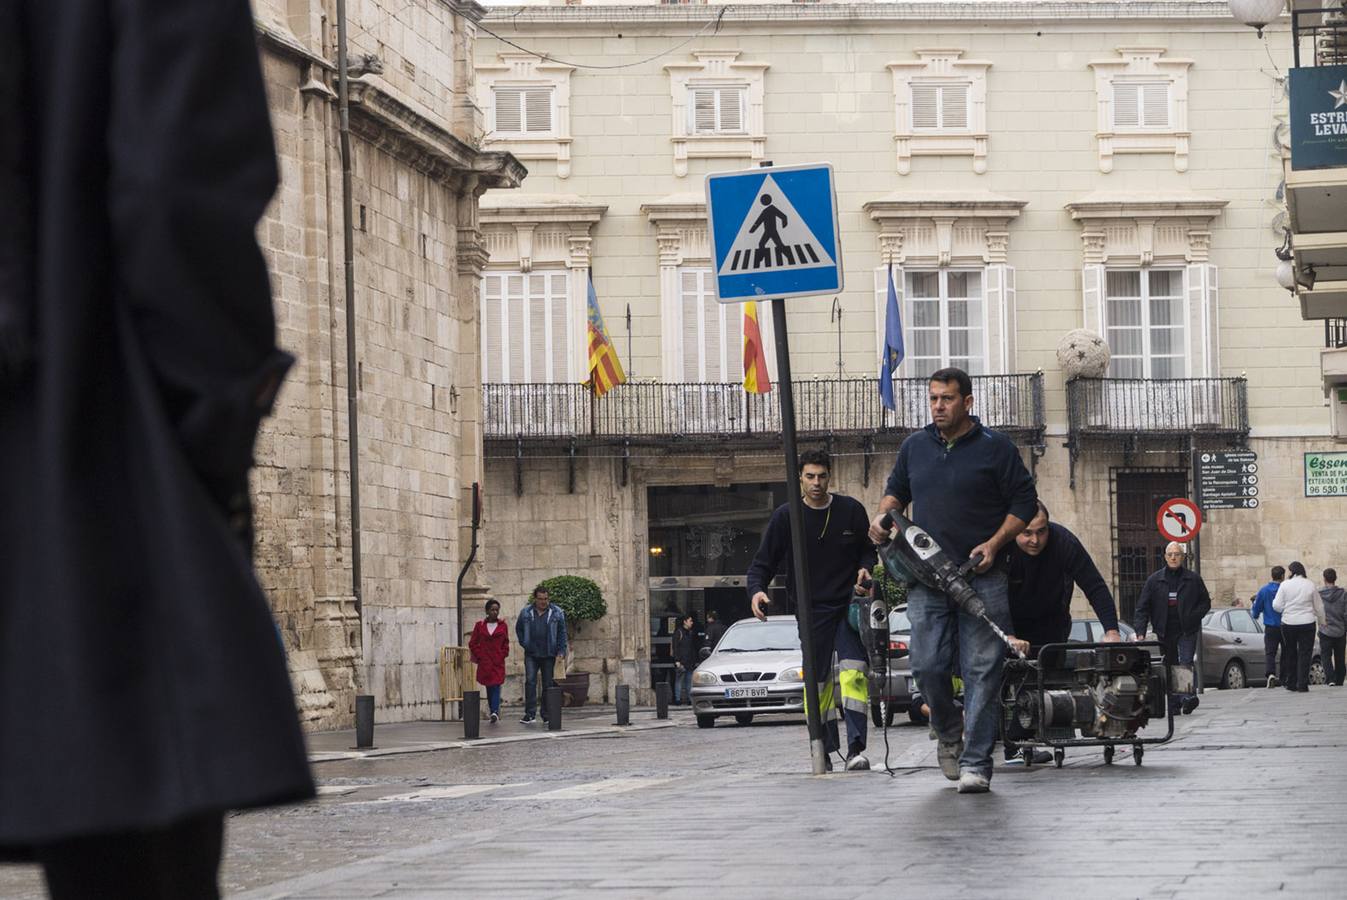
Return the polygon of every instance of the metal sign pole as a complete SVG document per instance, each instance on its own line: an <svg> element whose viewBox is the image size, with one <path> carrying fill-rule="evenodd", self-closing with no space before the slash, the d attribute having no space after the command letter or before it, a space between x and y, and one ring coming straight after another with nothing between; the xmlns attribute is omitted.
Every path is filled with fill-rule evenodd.
<svg viewBox="0 0 1347 900"><path fill-rule="evenodd" d="M795 411L790 365L788 333L784 299L773 299L772 304L777 366L777 387L780 397L793 567L791 575L801 637L805 686L807 723L813 774L825 774L827 754L823 744L819 708L818 675L815 671L812 626L812 601L803 527L803 505L798 483L799 479Z"/></svg>
<svg viewBox="0 0 1347 900"><path fill-rule="evenodd" d="M1191 462L1193 478L1193 498L1199 512L1205 516L1203 490L1201 480L1201 472L1199 451L1194 450L1191 455ZM1195 693L1204 693L1203 662L1203 627L1199 625L1194 655ZM1194 572L1201 578L1201 530L1192 539L1193 549Z"/></svg>

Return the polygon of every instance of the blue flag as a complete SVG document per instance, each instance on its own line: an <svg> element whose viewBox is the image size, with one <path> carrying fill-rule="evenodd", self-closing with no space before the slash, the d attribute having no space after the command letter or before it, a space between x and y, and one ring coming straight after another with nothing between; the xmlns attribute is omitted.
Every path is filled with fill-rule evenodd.
<svg viewBox="0 0 1347 900"><path fill-rule="evenodd" d="M885 318L884 340L879 381L879 389L883 405L890 410L896 410L893 388L893 379L905 355L901 316L891 265L888 271L888 285Z"/></svg>

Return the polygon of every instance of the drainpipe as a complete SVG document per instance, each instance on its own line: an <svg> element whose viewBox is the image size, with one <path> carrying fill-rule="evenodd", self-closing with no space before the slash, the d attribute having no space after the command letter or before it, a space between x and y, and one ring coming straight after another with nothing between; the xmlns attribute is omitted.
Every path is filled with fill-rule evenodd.
<svg viewBox="0 0 1347 900"><path fill-rule="evenodd" d="M456 642L462 642L464 629L463 604L463 583L469 569L474 562L478 547L478 535L481 515L480 484L474 481L472 488L471 546L469 555L458 575L456 587L457 629Z"/></svg>
<svg viewBox="0 0 1347 900"><path fill-rule="evenodd" d="M355 307L353 231L352 169L349 124L349 90L346 0L336 0L337 27L339 135L342 166L342 193L344 266L349 469L351 517L352 590L357 617L363 619L362 594L362 564L359 488L359 461L357 389L358 371L355 342Z"/></svg>

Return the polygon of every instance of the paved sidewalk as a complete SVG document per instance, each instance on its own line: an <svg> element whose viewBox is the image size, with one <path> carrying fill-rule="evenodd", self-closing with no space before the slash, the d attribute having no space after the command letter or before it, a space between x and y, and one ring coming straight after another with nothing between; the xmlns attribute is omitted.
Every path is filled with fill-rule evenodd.
<svg viewBox="0 0 1347 900"><path fill-rule="evenodd" d="M525 741L553 740L618 732L644 731L672 727L690 720L688 711L670 708L668 720L657 720L654 707L631 709L629 726L617 726L615 706L587 706L563 709L561 731L549 731L542 718L527 726L519 721L522 711L517 707L506 707L499 722L492 724L484 718L479 729L479 738L465 741L462 721L401 722L375 725L373 749L357 750L355 729L316 733L307 736L310 763L314 763L459 749Z"/></svg>
<svg viewBox="0 0 1347 900"><path fill-rule="evenodd" d="M645 788L622 784L599 803L577 806L571 794L498 784L467 799L430 800L424 812L463 810L458 833L242 892L242 898L432 897L517 898L787 898L868 900L888 896L983 898L1106 897L1210 898L1347 895L1347 866L1339 836L1347 792L1347 688L1318 688L1303 696L1278 690L1208 691L1196 716L1182 717L1173 743L1148 748L1142 767L1120 750L1118 764L1105 767L1100 750L1072 750L1066 767L998 768L990 795L964 796L923 761L893 779L880 772L808 776L803 744L798 757L745 758L742 766L695 778L651 778Z"/></svg>

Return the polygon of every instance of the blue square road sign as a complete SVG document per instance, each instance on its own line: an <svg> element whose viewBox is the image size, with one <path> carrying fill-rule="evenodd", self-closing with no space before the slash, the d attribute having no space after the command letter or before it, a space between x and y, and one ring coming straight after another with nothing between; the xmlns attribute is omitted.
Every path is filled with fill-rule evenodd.
<svg viewBox="0 0 1347 900"><path fill-rule="evenodd" d="M833 169L825 163L712 174L706 178L707 206L717 297L723 303L834 294L843 290L843 276Z"/></svg>

